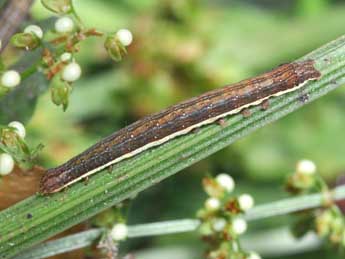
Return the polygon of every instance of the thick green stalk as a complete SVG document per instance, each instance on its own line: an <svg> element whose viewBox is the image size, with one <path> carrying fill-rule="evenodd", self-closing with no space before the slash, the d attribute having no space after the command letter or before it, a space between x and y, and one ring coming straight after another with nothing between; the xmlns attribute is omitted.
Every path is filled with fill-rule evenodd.
<svg viewBox="0 0 345 259"><path fill-rule="evenodd" d="M248 211L244 216L245 220L252 221L268 217L272 217L313 208L321 207L331 199L331 201L337 201L345 199L345 186L341 186L336 188L331 192L329 197L325 200L325 193L318 193L285 199L257 206ZM23 253L18 256L18 259L43 258L89 246L99 239L104 232L104 230L99 228L100 229L92 229L41 244L23 252ZM179 220L175 220L128 226L128 238L145 237L159 235L165 235L175 233L180 233L194 231L199 227L200 223L199 219L181 219ZM280 252L275 250L277 254Z"/></svg>
<svg viewBox="0 0 345 259"><path fill-rule="evenodd" d="M151 186L225 147L242 137L267 124L274 121L331 91L345 82L345 37L341 37L301 59L314 59L316 63L316 68L320 70L323 76L320 80L308 83L303 89L272 99L269 109L262 111L259 106L251 109L252 115L246 119L241 115L236 115L226 119L226 126L222 127L217 124L209 125L201 128L199 132L182 136L156 148L148 150L139 155L116 164L110 174L105 170L93 176L87 187L84 183L77 183L66 191L48 196L35 195L11 207L0 213L0 258L8 258L74 225L83 221L101 211Z"/></svg>

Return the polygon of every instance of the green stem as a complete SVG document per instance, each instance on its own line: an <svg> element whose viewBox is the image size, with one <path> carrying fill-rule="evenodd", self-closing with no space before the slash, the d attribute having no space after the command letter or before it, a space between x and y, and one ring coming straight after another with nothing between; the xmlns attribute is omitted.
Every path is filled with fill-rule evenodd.
<svg viewBox="0 0 345 259"><path fill-rule="evenodd" d="M156 148L147 150L141 154L116 164L111 173L107 173L108 169L93 176L87 187L81 182L75 184L66 191L47 196L35 195L5 210L0 213L0 258L8 258L64 230L89 218L103 210L116 204L126 199L212 154L269 123L274 121L296 110L306 104L322 96L341 85L345 82L345 37L341 37L301 59L315 59L316 68L324 75L317 81L309 82L304 88L273 99L270 103L270 108L264 111L257 107L251 108L252 116L245 118L239 114L225 119L226 126L222 127L217 124L209 125L201 128L199 132L188 134L172 140ZM308 101L301 101L301 96L308 96Z"/></svg>
<svg viewBox="0 0 345 259"><path fill-rule="evenodd" d="M35 63L30 66L22 72L21 73L21 80L23 81L27 78L34 74L34 73L38 71L38 66L39 66L41 62L39 61Z"/></svg>
<svg viewBox="0 0 345 259"><path fill-rule="evenodd" d="M71 1L71 13L74 17L77 23L79 29L82 30L83 30L85 26L84 25L80 17L77 13L73 3L73 1Z"/></svg>
<svg viewBox="0 0 345 259"><path fill-rule="evenodd" d="M262 205L257 206L247 212L244 217L249 221L257 220L268 217L272 217L313 208L317 208L323 206L324 202L324 193L318 193L298 197L290 198ZM21 259L34 258L42 258L59 254L65 252L89 246L98 239L99 239L104 231L103 229L93 229L85 231L39 245L26 251L17 258ZM184 219L180 220L175 220L160 222L128 226L128 238L145 237L149 236L162 235L195 231L200 226L200 221L196 219ZM332 200L337 201L345 199L345 186L335 188L332 192Z"/></svg>

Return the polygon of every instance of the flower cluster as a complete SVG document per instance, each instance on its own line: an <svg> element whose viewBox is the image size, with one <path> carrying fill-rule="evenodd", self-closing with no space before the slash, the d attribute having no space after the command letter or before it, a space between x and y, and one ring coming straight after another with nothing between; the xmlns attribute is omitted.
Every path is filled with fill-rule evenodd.
<svg viewBox="0 0 345 259"><path fill-rule="evenodd" d="M18 146L17 140L19 139L20 141L24 140L24 139L26 135L26 130L23 124L17 121L13 121L8 124L8 126L2 129L1 130L1 141L0 146L4 150L9 152L1 153L0 156L0 175L4 176L9 174L13 171L14 165L14 160L11 154L8 154L12 151L11 147L16 146Z"/></svg>
<svg viewBox="0 0 345 259"><path fill-rule="evenodd" d="M295 171L292 175L289 176L287 183L287 190L291 192L292 194L297 195L308 193L322 192L324 195L324 207L312 210L307 210L296 215L297 219L296 223L292 228L293 232L296 236L300 236L313 229L322 238L326 238L334 245L345 247L345 218L340 210L331 198L329 189L326 183L317 173L317 168L314 162L309 160L302 160L297 163Z"/></svg>
<svg viewBox="0 0 345 259"><path fill-rule="evenodd" d="M321 179L320 178L316 173L316 166L313 161L304 159L305 160L300 160L297 164L295 170L288 178L286 186L287 190L292 193L297 194L308 193L314 190L317 185Z"/></svg>
<svg viewBox="0 0 345 259"><path fill-rule="evenodd" d="M322 210L317 212L315 222L315 230L318 235L323 238L326 238L334 245L340 246L344 248L345 246L345 219L342 213L337 206L333 206L329 208L324 210Z"/></svg>
<svg viewBox="0 0 345 259"><path fill-rule="evenodd" d="M261 257L256 253L243 251L240 246L239 240L239 236L246 232L247 228L247 223L243 217L243 214L254 206L254 200L252 196L248 194L242 194L238 196L231 195L235 187L235 183L232 177L226 174L219 174L214 178L208 177L203 179L203 186L205 191L209 196L206 200L203 208L198 211L197 216L201 221L200 232L204 240L210 244L210 248L206 255L208 259L228 258L249 259L258 259Z"/></svg>
<svg viewBox="0 0 345 259"><path fill-rule="evenodd" d="M12 121L6 126L0 126L0 175L6 175L12 172L14 165L14 160L18 165L18 166L24 169L28 169L33 166L38 153L44 146L40 144L33 148L29 148L25 140L26 132L24 125L20 122L16 121Z"/></svg>
<svg viewBox="0 0 345 259"><path fill-rule="evenodd" d="M63 110L67 110L69 98L72 91L72 84L80 78L82 73L81 67L77 62L75 56L80 50L80 43L90 37L94 36L101 37L105 35L104 45L111 58L117 61L121 60L127 52L126 48L133 42L133 34L127 29L121 29L113 33L105 34L93 28L86 28L74 9L72 0L41 0L42 5L49 10L59 15L54 24L53 28L43 30L40 26L33 24L28 26L21 32L17 33L11 37L11 42L14 46L28 51L38 49L42 54L40 63L32 65L37 67L30 70L44 72L48 80L51 80L51 97L54 104L62 106ZM5 94L18 85L24 80L18 72L14 70L0 71L1 80L0 83L0 94Z"/></svg>

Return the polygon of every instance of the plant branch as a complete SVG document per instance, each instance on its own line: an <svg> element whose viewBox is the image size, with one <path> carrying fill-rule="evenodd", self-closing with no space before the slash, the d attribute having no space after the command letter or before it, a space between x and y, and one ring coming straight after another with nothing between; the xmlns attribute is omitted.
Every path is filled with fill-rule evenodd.
<svg viewBox="0 0 345 259"><path fill-rule="evenodd" d="M217 124L209 125L201 128L199 132L188 134L172 140L156 148L150 149L136 156L120 162L114 166L112 172L107 173L108 169L93 176L87 187L83 182L77 183L66 191L47 196L35 195L15 205L0 213L0 258L8 258L64 230L89 218L103 210L116 204L176 173L210 155L258 129L296 110L306 104L322 96L341 85L345 82L345 37L341 37L306 56L301 59L314 59L316 67L322 74L322 78L317 81L309 82L304 88L279 97L273 98L268 109L263 112L258 106L251 109L252 115L247 118L239 114L225 119L226 124L223 128ZM306 101L302 96L308 96Z"/></svg>
<svg viewBox="0 0 345 259"><path fill-rule="evenodd" d="M257 206L247 212L244 217L249 221L257 220L268 217L272 217L319 207L323 206L325 201L325 193L317 193L298 197L290 198ZM21 259L40 258L56 255L65 252L70 251L91 245L93 243L104 233L104 229L92 229L62 238L44 243L26 251L17 257ZM195 231L199 226L201 222L197 219L183 219L179 220L175 220L160 222L128 226L128 238L145 237L149 236L162 235ZM345 199L345 186L335 188L331 193L332 199L334 202Z"/></svg>

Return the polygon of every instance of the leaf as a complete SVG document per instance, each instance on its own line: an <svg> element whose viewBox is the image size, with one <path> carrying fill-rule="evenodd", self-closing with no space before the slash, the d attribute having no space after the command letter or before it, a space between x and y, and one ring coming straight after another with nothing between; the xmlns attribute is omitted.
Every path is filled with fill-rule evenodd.
<svg viewBox="0 0 345 259"><path fill-rule="evenodd" d="M63 111L66 111L67 108L69 103L69 97L71 93L72 89L71 85L68 83L59 79L58 79L51 89L51 96L52 100L57 106L62 105L63 109Z"/></svg>
<svg viewBox="0 0 345 259"><path fill-rule="evenodd" d="M17 33L11 37L11 44L18 48L22 48L28 50L32 50L38 47L40 43L40 41L38 37L33 33Z"/></svg>
<svg viewBox="0 0 345 259"><path fill-rule="evenodd" d="M105 41L104 46L108 53L111 58L116 61L121 61L123 56L127 55L127 51L125 47L118 39L116 35L111 35L107 37Z"/></svg>
<svg viewBox="0 0 345 259"><path fill-rule="evenodd" d="M312 213L308 213L304 215L301 215L296 222L292 225L291 230L291 231L295 238L301 238L307 234L307 233L313 229L314 223L314 217Z"/></svg>
<svg viewBox="0 0 345 259"><path fill-rule="evenodd" d="M6 2L6 0L0 0L0 8L4 7L3 6Z"/></svg>
<svg viewBox="0 0 345 259"><path fill-rule="evenodd" d="M29 121L34 111L35 105L36 105L37 97L43 93L48 87L48 81L45 76L42 72L37 71L23 80L20 85L0 99L0 124L6 124L11 121L16 120L20 121L25 124ZM25 71L22 75L26 73L25 68L26 69L33 66L39 61L40 57L41 48L40 48L32 52L27 52L23 58L12 68L19 71Z"/></svg>
<svg viewBox="0 0 345 259"><path fill-rule="evenodd" d="M72 5L71 0L41 0L42 5L48 9L49 10L56 13L61 14L67 13L71 11L72 9Z"/></svg>

